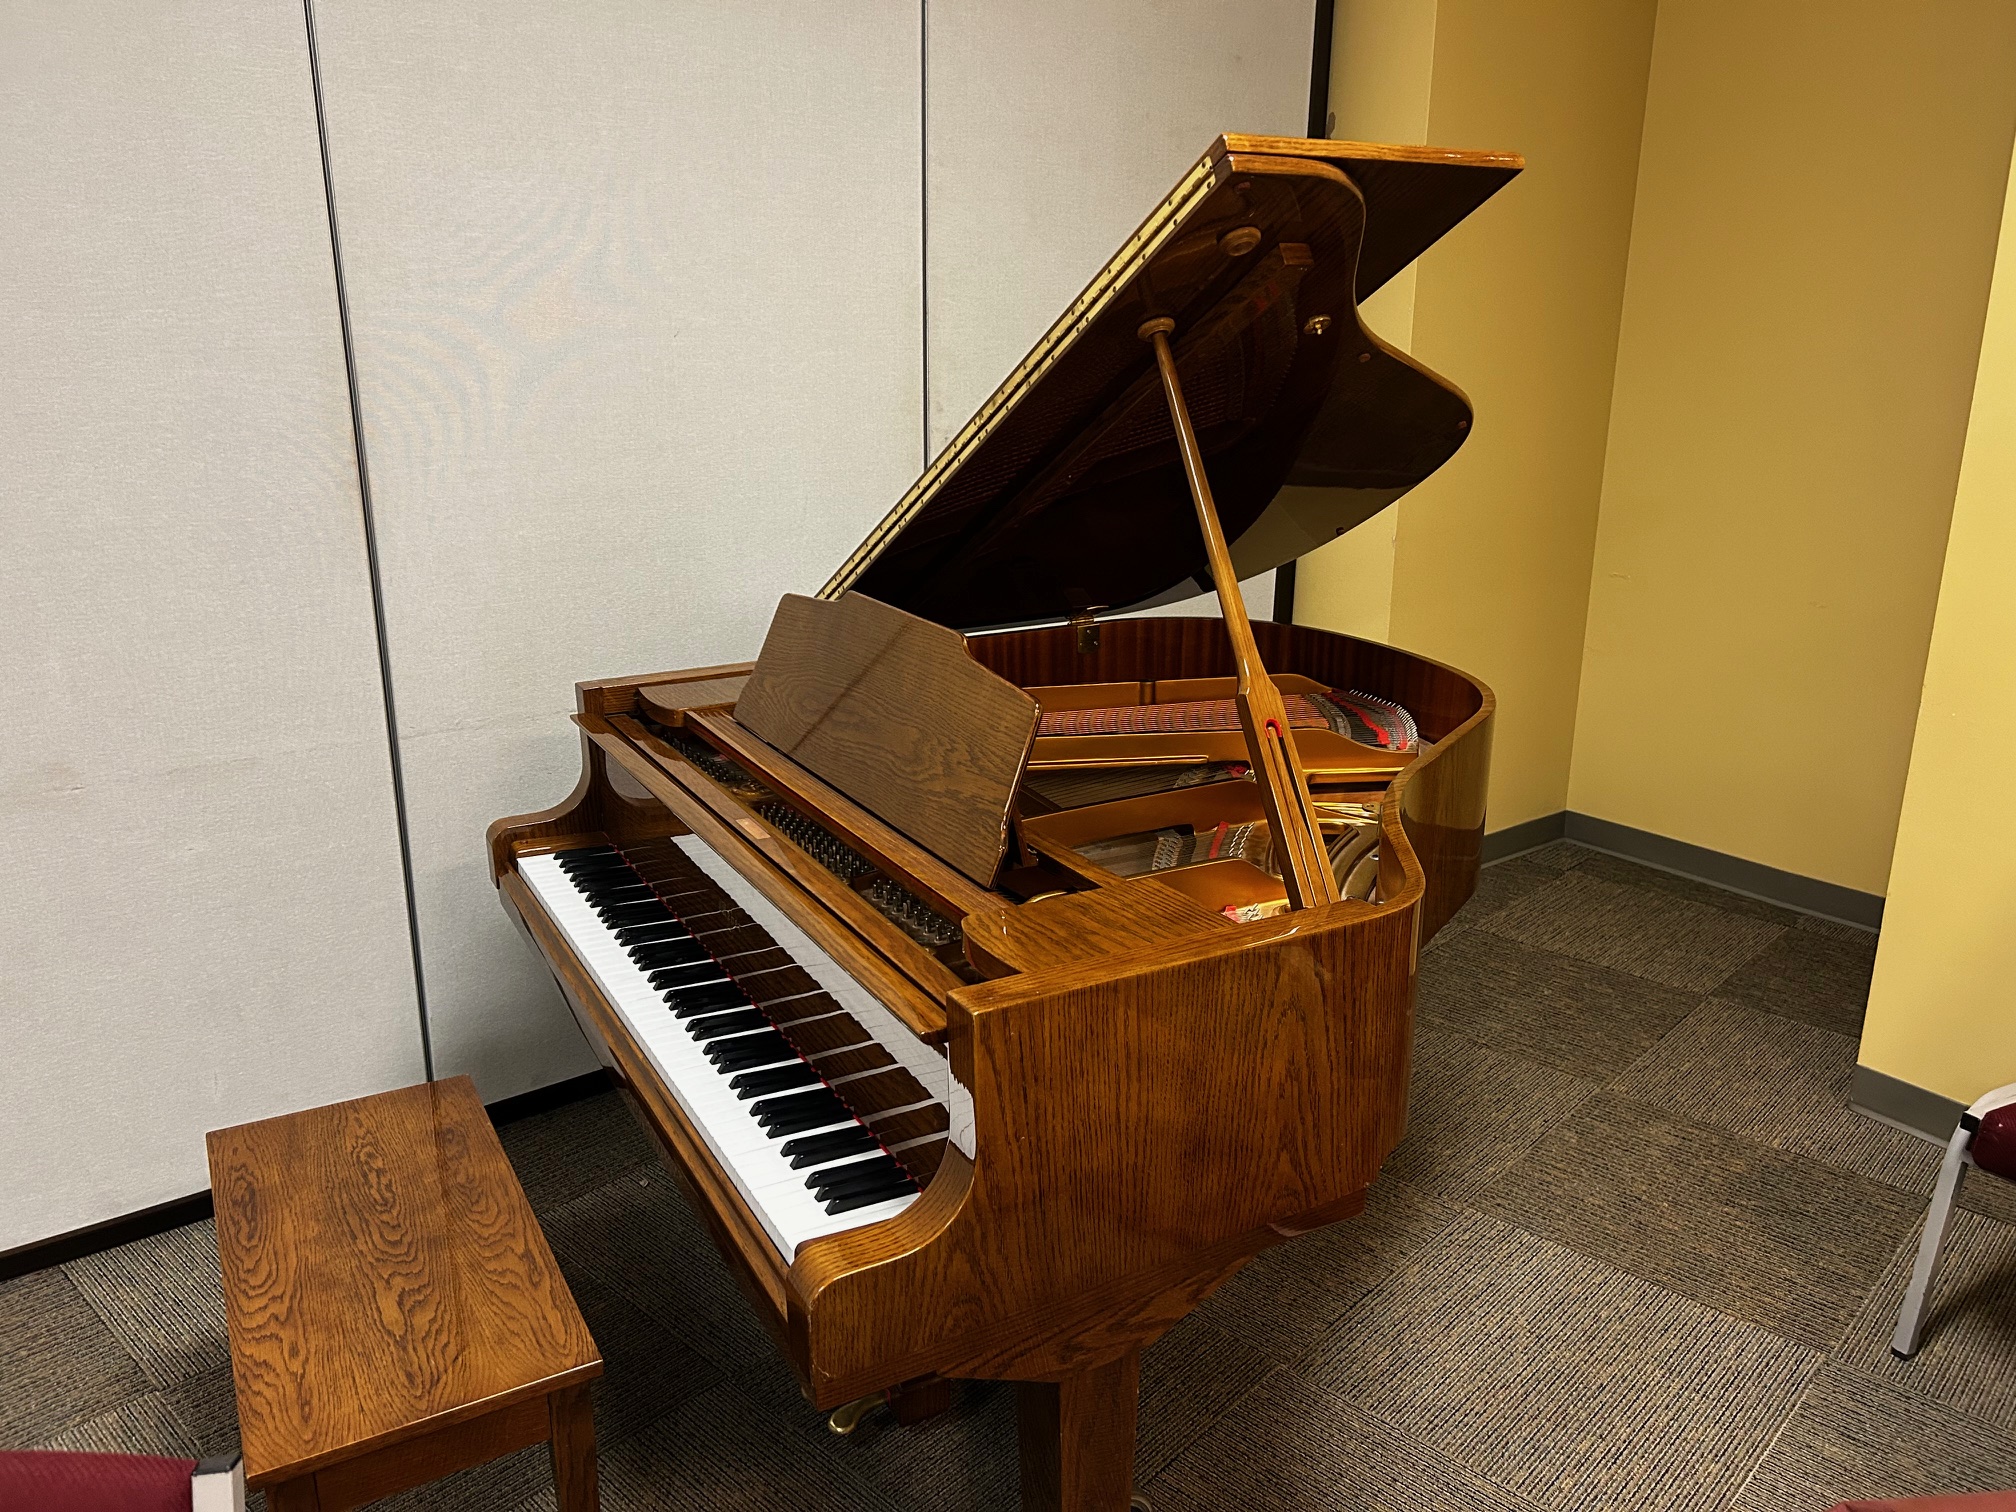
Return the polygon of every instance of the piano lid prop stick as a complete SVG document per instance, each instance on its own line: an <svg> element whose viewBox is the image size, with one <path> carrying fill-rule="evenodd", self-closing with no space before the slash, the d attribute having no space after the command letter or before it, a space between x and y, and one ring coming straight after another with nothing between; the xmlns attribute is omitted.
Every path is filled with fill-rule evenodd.
<svg viewBox="0 0 2016 1512"><path fill-rule="evenodd" d="M1152 343L1166 399L1237 669L1235 698L1292 909L1338 901L1337 886L1300 763L1295 752L1283 699L1260 659L1206 475L1202 454L1183 397L1169 337L1175 322L1166 316L1144 322L1136 334Z"/></svg>

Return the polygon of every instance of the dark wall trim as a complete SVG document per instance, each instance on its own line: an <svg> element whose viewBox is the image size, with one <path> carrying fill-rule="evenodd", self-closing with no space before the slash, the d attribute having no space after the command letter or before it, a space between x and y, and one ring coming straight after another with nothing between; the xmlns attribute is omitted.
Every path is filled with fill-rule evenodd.
<svg viewBox="0 0 2016 1512"><path fill-rule="evenodd" d="M1504 859L1555 839L1562 838L1785 907L1873 930L1881 927L1884 903L1881 896L1804 876L1584 814L1564 811L1487 835L1482 849L1485 862Z"/></svg>
<svg viewBox="0 0 2016 1512"><path fill-rule="evenodd" d="M0 1253L0 1282L157 1235L214 1216L212 1192L205 1190ZM486 1105L494 1126L501 1126L600 1094L614 1085L605 1070L599 1070Z"/></svg>
<svg viewBox="0 0 2016 1512"><path fill-rule="evenodd" d="M206 1189L197 1193L0 1253L0 1282L207 1219L214 1213L211 1192Z"/></svg>
<svg viewBox="0 0 2016 1512"><path fill-rule="evenodd" d="M1487 864L1514 856L1560 839L1564 836L1565 813L1555 813L1485 835L1482 845L1482 861Z"/></svg>
<svg viewBox="0 0 2016 1512"><path fill-rule="evenodd" d="M1966 1106L1957 1101L1859 1064L1854 1070L1850 1091L1850 1104L1858 1110L1890 1122L1942 1144L1948 1142Z"/></svg>
<svg viewBox="0 0 2016 1512"><path fill-rule="evenodd" d="M494 1126L498 1127L594 1096L611 1089L614 1084L606 1070L598 1070L488 1104L486 1109Z"/></svg>

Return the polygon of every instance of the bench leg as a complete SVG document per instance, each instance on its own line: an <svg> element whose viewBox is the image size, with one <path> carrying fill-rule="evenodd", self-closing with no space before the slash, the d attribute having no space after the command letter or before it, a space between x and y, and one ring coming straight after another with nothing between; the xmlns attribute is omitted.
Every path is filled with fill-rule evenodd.
<svg viewBox="0 0 2016 1512"><path fill-rule="evenodd" d="M554 1392L549 1398L551 1418L551 1452L559 1512L596 1512L599 1507L592 1401L588 1385L578 1385Z"/></svg>

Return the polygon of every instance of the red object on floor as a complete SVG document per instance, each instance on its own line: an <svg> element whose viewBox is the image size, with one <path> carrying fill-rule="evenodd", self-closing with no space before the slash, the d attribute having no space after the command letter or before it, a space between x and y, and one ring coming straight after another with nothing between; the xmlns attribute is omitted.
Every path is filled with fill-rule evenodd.
<svg viewBox="0 0 2016 1512"><path fill-rule="evenodd" d="M1978 1167L2006 1179L2016 1180L2016 1104L2007 1104L1982 1115L1980 1125L1969 1144L1969 1152Z"/></svg>
<svg viewBox="0 0 2016 1512"><path fill-rule="evenodd" d="M1829 1512L2016 1512L2016 1491L1996 1491L1983 1493L1837 1503Z"/></svg>
<svg viewBox="0 0 2016 1512"><path fill-rule="evenodd" d="M150 1456L33 1451L29 1452L0 1452L0 1509L31 1509L35 1512L190 1512L191 1478L196 1465L194 1460Z"/></svg>

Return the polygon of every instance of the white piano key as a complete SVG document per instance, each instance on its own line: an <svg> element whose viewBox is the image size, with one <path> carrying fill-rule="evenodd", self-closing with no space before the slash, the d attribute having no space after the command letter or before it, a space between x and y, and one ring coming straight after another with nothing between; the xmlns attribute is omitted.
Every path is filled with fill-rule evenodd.
<svg viewBox="0 0 2016 1512"><path fill-rule="evenodd" d="M833 1216L804 1184L813 1172L879 1158L880 1149L794 1169L781 1151L788 1139L859 1127L852 1116L789 1136L773 1137L757 1120L753 1109L762 1099L742 1099L730 1085L731 1077L753 1066L726 1073L706 1057L707 1045L733 1042L740 1034L703 1042L693 1039L686 1021L678 1018L555 858L549 855L521 857L518 870L574 949L770 1237L788 1261L802 1242L893 1217L916 1199L914 1194ZM775 941L831 992L828 975L838 972L851 990L833 995L853 1008L866 992L785 919L791 938L780 938L767 919L757 918ZM799 1058L789 1053L765 1065L790 1064ZM889 1016L868 998L877 1014Z"/></svg>

